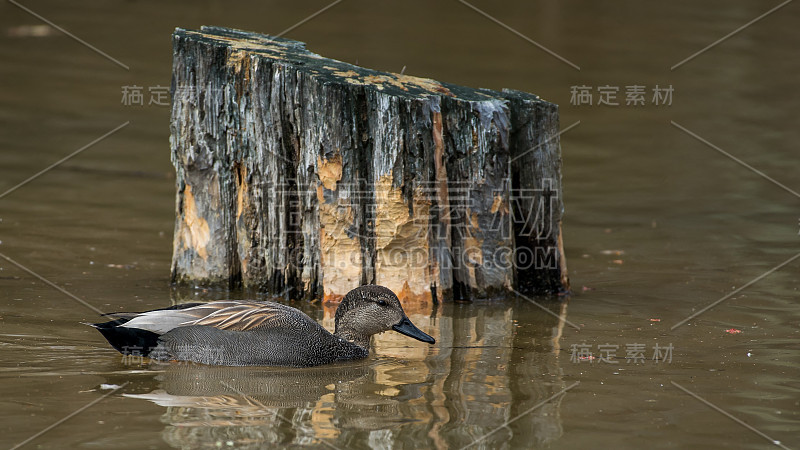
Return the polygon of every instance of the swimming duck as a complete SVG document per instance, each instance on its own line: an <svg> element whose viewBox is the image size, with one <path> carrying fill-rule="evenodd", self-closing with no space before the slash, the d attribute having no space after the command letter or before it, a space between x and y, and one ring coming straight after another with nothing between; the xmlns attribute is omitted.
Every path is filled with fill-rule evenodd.
<svg viewBox="0 0 800 450"><path fill-rule="evenodd" d="M376 285L366 285L351 290L343 299L335 312L335 330L332 334L300 310L281 304L267 301L217 301L206 303L190 303L138 313L109 313L115 320L93 324L115 349L126 355L143 356L162 361L177 360L213 365L246 366L250 365L307 367L368 357L371 336L385 331L392 330L426 343L433 344L436 340L419 329L407 318L397 297L390 289Z"/></svg>

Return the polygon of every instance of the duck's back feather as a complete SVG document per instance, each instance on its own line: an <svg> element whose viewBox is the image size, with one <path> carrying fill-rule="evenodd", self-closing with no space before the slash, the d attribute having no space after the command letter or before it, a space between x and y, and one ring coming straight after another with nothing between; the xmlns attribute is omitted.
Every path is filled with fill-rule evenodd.
<svg viewBox="0 0 800 450"><path fill-rule="evenodd" d="M277 327L299 321L304 321L316 324L313 320L299 310L274 302L240 301L216 301L211 303L197 304L186 308L162 309L138 313L130 317L130 313L124 313L131 319L120 325L127 328L136 328L150 331L162 335L178 327L201 325L213 327L224 330L239 331L245 331L264 326L270 326Z"/></svg>

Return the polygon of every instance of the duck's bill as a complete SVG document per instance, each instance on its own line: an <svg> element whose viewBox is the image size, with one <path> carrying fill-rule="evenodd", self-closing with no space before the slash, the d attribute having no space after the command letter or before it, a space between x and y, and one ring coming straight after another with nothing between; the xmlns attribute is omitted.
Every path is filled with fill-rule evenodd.
<svg viewBox="0 0 800 450"><path fill-rule="evenodd" d="M405 316L401 321L393 326L393 330L405 335L426 343L433 344L435 343L435 339L430 336L422 331L418 328Z"/></svg>

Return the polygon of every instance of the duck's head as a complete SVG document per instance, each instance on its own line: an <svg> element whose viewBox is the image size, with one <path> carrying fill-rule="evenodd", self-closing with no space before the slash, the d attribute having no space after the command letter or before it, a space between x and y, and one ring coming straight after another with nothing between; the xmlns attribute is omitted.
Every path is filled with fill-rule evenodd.
<svg viewBox="0 0 800 450"><path fill-rule="evenodd" d="M335 334L365 348L369 347L370 336L386 331L393 330L423 342L433 344L436 340L419 329L408 319L396 295L388 288L376 285L365 285L353 289L344 297L335 314Z"/></svg>

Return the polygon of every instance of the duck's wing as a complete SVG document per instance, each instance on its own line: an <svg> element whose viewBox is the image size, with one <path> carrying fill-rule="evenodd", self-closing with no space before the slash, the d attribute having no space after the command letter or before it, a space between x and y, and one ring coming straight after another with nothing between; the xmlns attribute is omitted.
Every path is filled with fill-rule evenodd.
<svg viewBox="0 0 800 450"><path fill-rule="evenodd" d="M264 326L280 326L299 321L316 323L306 315L297 309L273 302L235 302L235 304L221 307L185 325L200 325L211 326L219 329L235 331L245 331Z"/></svg>
<svg viewBox="0 0 800 450"><path fill-rule="evenodd" d="M186 303L158 309L149 311L139 312L112 312L100 314L101 316L105 316L112 317L119 319L127 319L129 320L148 312L160 311L175 310L179 310L204 305L204 303L198 302L192 303Z"/></svg>
<svg viewBox="0 0 800 450"><path fill-rule="evenodd" d="M121 325L122 327L143 329L160 334L164 334L178 327L198 325L209 326L223 330L238 331L245 331L266 325L281 326L299 322L315 322L305 314L296 309L274 302L240 301L216 301L180 309L164 309L145 312L137 315Z"/></svg>

